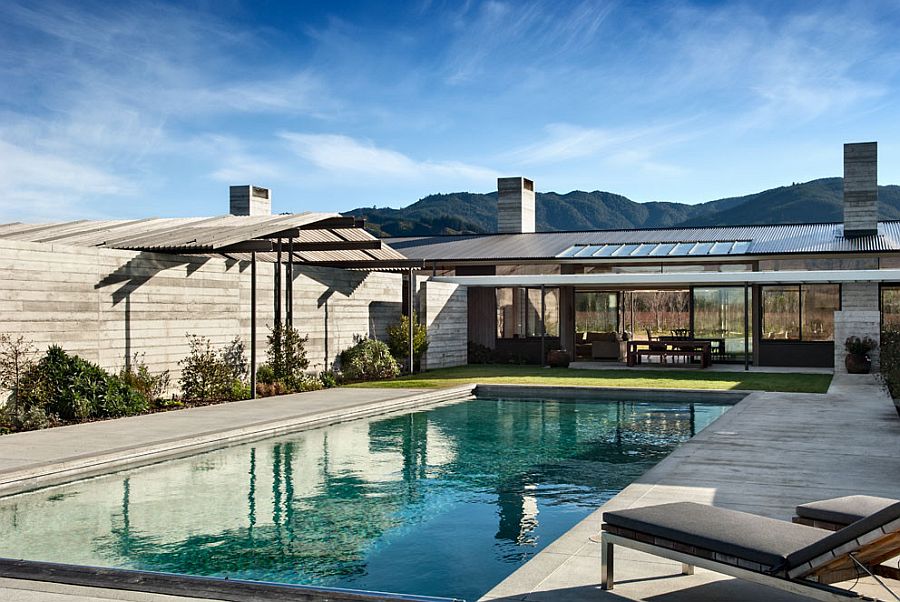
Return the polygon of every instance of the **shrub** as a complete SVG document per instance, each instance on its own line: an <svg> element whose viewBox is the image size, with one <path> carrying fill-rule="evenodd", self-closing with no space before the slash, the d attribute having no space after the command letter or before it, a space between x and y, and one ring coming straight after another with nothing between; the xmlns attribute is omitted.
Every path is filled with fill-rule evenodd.
<svg viewBox="0 0 900 602"><path fill-rule="evenodd" d="M96 418L120 416L144 412L149 408L147 398L139 391L116 376L111 375L98 366L77 356L68 354L60 346L51 346L43 357L25 372L19 382L18 407L15 411L16 427L22 429L44 424L41 414L48 424L59 420L67 422Z"/></svg>
<svg viewBox="0 0 900 602"><path fill-rule="evenodd" d="M865 355L879 346L873 339L867 337L861 338L857 336L849 336L845 342L845 348L848 353L856 355Z"/></svg>
<svg viewBox="0 0 900 602"><path fill-rule="evenodd" d="M138 391L151 403L156 402L161 399L168 389L170 382L170 372L166 370L156 375L152 374L144 361L144 354L135 353L132 360L131 364L124 367L118 373L118 378Z"/></svg>
<svg viewBox="0 0 900 602"><path fill-rule="evenodd" d="M395 378L400 372L399 366L385 343L372 339L362 339L355 345L345 350L340 354L342 374L344 378L350 381L365 381Z"/></svg>
<svg viewBox="0 0 900 602"><path fill-rule="evenodd" d="M259 366L257 370L257 383L270 384L276 380L274 371L270 365L264 363Z"/></svg>
<svg viewBox="0 0 900 602"><path fill-rule="evenodd" d="M319 372L319 379L322 384L324 388L332 388L338 386L338 380L336 374L330 370Z"/></svg>
<svg viewBox="0 0 900 602"><path fill-rule="evenodd" d="M388 346L392 355L403 368L408 369L409 347L409 316L402 315L400 321L388 327ZM413 352L414 368L419 369L422 355L427 351L428 345L427 334L425 325L419 322L415 313L413 313L414 330L413 335Z"/></svg>
<svg viewBox="0 0 900 602"><path fill-rule="evenodd" d="M889 329L881 332L880 359L880 370L883 377L893 398L900 398L900 330Z"/></svg>
<svg viewBox="0 0 900 602"><path fill-rule="evenodd" d="M309 337L301 337L298 331L292 327L285 324L277 324L272 328L268 338L267 359L273 375L273 381L281 381L289 391L298 391L302 390L305 372L309 365L304 346Z"/></svg>
<svg viewBox="0 0 900 602"><path fill-rule="evenodd" d="M249 374L249 364L246 355L246 347L240 336L236 336L230 343L225 346L221 353L222 360L228 369L233 380L242 382L246 381Z"/></svg>
<svg viewBox="0 0 900 602"><path fill-rule="evenodd" d="M240 378L239 364L234 357L226 357L235 350L237 339L220 351L215 350L207 338L195 335L188 335L190 350L189 355L178 363L182 368L182 374L179 382L183 398L188 401L198 401L207 402L245 399L249 397L249 389Z"/></svg>
<svg viewBox="0 0 900 602"><path fill-rule="evenodd" d="M19 387L19 383L23 376L34 363L37 352L30 341L21 336L15 339L6 334L0 334L0 390L8 390L12 413L18 410L17 394Z"/></svg>

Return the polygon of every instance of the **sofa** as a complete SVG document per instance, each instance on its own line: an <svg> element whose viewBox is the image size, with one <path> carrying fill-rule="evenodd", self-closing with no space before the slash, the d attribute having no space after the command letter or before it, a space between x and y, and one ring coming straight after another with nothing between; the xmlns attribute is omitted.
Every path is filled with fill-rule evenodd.
<svg viewBox="0 0 900 602"><path fill-rule="evenodd" d="M587 357L597 360L608 360L621 361L625 354L625 344L620 333L616 332L585 332L583 333L576 333L576 348L577 356L582 358Z"/></svg>

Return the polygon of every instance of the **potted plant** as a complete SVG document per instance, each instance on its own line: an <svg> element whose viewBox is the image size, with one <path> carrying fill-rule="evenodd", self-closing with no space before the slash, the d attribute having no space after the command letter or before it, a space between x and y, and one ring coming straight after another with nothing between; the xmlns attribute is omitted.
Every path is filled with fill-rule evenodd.
<svg viewBox="0 0 900 602"><path fill-rule="evenodd" d="M845 357L845 363L848 373L855 374L866 374L870 372L871 368L871 361L867 354L877 347L877 343L869 337L849 336L845 342L845 347L847 354Z"/></svg>
<svg viewBox="0 0 900 602"><path fill-rule="evenodd" d="M555 349L547 351L547 364L551 367L557 367L566 368L569 366L571 359L571 355L565 350Z"/></svg>

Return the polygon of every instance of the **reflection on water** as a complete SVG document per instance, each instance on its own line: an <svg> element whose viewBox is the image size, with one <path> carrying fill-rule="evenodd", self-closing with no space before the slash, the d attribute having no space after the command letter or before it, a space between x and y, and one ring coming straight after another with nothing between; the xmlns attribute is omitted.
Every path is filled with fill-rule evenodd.
<svg viewBox="0 0 900 602"><path fill-rule="evenodd" d="M725 406L664 403L590 403L475 400L407 414L361 420L193 456L0 500L0 552L1 556L193 574L459 597L475 599L726 410Z"/></svg>

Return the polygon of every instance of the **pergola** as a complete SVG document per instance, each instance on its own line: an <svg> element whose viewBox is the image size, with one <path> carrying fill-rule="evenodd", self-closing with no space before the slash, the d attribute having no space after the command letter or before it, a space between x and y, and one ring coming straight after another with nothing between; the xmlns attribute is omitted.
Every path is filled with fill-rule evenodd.
<svg viewBox="0 0 900 602"><path fill-rule="evenodd" d="M282 263L286 270L284 286L285 324L293 326L293 263L317 266L366 270L409 270L409 300L411 308L414 291L414 269L422 267L422 261L411 261L363 229L366 221L336 214L308 213L256 216L221 216L205 218L152 218L136 220L84 220L46 224L0 223L0 237L17 240L178 255L218 256L240 261L249 261L251 268L251 391L255 398L256 363L257 261L274 263L274 315L276 323L282 322ZM412 323L410 319L410 368L412 372Z"/></svg>

